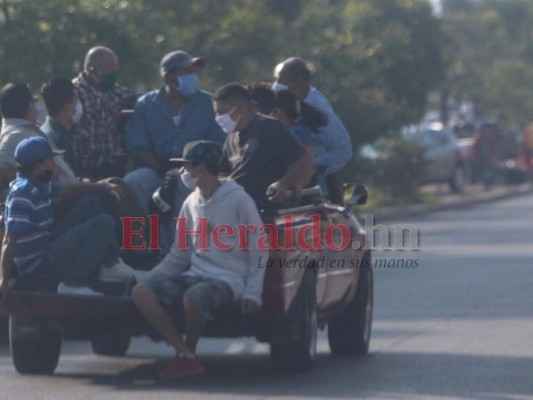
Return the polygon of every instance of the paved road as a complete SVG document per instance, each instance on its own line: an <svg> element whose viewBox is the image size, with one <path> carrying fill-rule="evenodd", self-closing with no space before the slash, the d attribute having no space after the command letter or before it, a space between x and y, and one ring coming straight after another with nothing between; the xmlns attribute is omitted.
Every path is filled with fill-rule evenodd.
<svg viewBox="0 0 533 400"><path fill-rule="evenodd" d="M267 347L251 341L207 340L200 349L210 373L201 379L166 386L153 382L156 371L172 353L168 347L141 339L135 340L127 358L110 358L93 356L87 343L66 342L56 375L51 377L22 377L14 372L7 347L0 348L0 381L1 399L181 399L259 399L269 398L298 399L304 398L419 399L533 399L533 195L467 209L430 214L405 222L415 224L421 231L421 252L383 252L376 254L377 258L412 260L419 259L419 269L376 269L376 306L373 336L370 356L353 359L338 359L330 356L324 334L320 339L317 366L311 373L289 376L273 373L269 367Z"/></svg>

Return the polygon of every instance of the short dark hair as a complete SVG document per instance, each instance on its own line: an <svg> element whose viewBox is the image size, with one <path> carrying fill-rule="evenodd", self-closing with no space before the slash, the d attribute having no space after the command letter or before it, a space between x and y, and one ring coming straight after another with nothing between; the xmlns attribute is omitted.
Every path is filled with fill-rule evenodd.
<svg viewBox="0 0 533 400"><path fill-rule="evenodd" d="M29 105L34 102L33 96L27 83L9 83L0 89L0 112L4 118L18 118L22 119L26 118Z"/></svg>
<svg viewBox="0 0 533 400"><path fill-rule="evenodd" d="M251 98L249 93L245 87L236 82L232 82L234 83L229 83L218 88L215 92L213 96L213 101L229 101L242 100L250 104L251 104Z"/></svg>
<svg viewBox="0 0 533 400"><path fill-rule="evenodd" d="M50 116L53 117L57 116L65 105L71 103L75 95L75 88L70 79L58 77L59 78L54 78L44 83L41 88L41 94L44 100L47 111Z"/></svg>
<svg viewBox="0 0 533 400"><path fill-rule="evenodd" d="M311 105L300 99L293 93L287 90L282 90L277 92L276 91L275 107L284 111L291 122L296 123L300 123L310 129L312 132L319 133L321 128L325 126L328 122L328 118L326 114Z"/></svg>
<svg viewBox="0 0 533 400"><path fill-rule="evenodd" d="M287 71L290 74L298 78L300 78L307 82L309 82L311 78L311 73L310 69L306 65L305 61L300 58L296 57L292 57L283 61L281 64L283 69Z"/></svg>
<svg viewBox="0 0 533 400"><path fill-rule="evenodd" d="M267 115L270 115L273 111L275 107L275 91L271 87L271 83L261 82L256 82L245 85L250 94L251 98L252 105L258 108L260 113Z"/></svg>

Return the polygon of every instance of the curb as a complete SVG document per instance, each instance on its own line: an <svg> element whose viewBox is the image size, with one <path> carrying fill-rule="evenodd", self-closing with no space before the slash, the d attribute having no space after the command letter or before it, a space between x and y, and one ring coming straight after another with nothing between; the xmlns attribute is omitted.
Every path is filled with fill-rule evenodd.
<svg viewBox="0 0 533 400"><path fill-rule="evenodd" d="M413 217L435 212L467 208L479 204L483 204L529 194L533 193L533 185L529 184L524 184L519 186L509 188L493 193L488 192L476 194L470 197L454 200L444 201L443 203L427 205L416 205L400 208L387 209L370 213L362 213L362 216L369 215L374 215L374 221L391 221Z"/></svg>

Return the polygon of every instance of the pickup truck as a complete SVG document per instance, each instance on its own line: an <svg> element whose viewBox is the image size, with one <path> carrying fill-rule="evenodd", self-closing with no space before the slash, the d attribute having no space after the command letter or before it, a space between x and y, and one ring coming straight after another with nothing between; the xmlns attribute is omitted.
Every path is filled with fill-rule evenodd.
<svg viewBox="0 0 533 400"><path fill-rule="evenodd" d="M365 186L349 184L344 187L344 204L333 204L325 200L319 187L305 190L306 203L261 215L265 223L275 224L282 240L289 234L294 234L302 229L309 243L309 232L320 233L320 248L309 246L297 246L271 251L265 274L263 290L263 307L252 317L243 317L237 303L218 309L215 318L207 324L204 336L221 338L254 337L259 341L270 343L271 360L277 370L298 371L311 369L316 351L318 330L327 328L330 348L334 355L356 355L368 352L371 333L373 302L373 278L370 252L364 249L365 231L352 207L366 202L367 192ZM63 338L87 339L91 341L94 353L102 355L123 356L127 352L132 336L147 335L156 341L162 338L147 324L130 299L131 283L105 284L100 289L108 294L101 297L56 295L57 281L42 279L37 282L21 280L16 282L0 303L0 311L9 316L9 341L15 370L24 374L52 374L57 367ZM178 324L183 330L184 321L182 309L172 309ZM287 226L287 215L291 216L291 227ZM349 232L349 242L344 237Z"/></svg>

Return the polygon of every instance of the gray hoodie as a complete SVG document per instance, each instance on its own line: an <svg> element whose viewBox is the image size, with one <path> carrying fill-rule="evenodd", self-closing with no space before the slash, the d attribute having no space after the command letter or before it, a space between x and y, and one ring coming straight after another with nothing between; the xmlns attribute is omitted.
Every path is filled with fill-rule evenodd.
<svg viewBox="0 0 533 400"><path fill-rule="evenodd" d="M268 251L260 251L257 246L260 235L257 230L263 224L254 201L239 184L232 180L222 181L221 185L208 200L202 196L198 187L189 195L183 204L179 217L186 219L187 232L177 229L177 239L168 255L154 271L173 276L182 273L222 280L231 287L235 299L244 298L252 300L261 306L261 297L265 267L269 255ZM192 231L201 231L200 218L207 218L207 223L204 223L207 249L199 249L201 243L200 234L186 234ZM188 250L178 250L180 234L182 239L180 244L187 245ZM250 228L245 235L243 227L251 225L256 229L253 233ZM241 249L245 237L248 249ZM226 234L233 228L234 235ZM232 246L226 250L221 248Z"/></svg>

